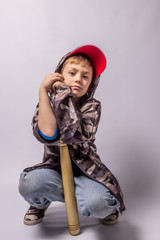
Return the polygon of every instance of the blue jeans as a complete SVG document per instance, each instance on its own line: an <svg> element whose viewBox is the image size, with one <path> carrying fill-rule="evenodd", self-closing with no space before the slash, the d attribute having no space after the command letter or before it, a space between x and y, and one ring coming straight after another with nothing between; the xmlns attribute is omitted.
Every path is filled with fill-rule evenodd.
<svg viewBox="0 0 160 240"><path fill-rule="evenodd" d="M35 207L39 209L43 209L48 206L51 201L57 201L64 202L64 194L62 184L62 179L60 173L56 171L49 169L37 169L30 172L22 172L20 176L19 187L19 192L30 205ZM87 216L99 218L104 218L112 213L119 206L119 202L111 193L108 189L101 184L91 179L84 175L78 177L74 177L75 185L75 192L78 203L81 208L82 215Z"/></svg>

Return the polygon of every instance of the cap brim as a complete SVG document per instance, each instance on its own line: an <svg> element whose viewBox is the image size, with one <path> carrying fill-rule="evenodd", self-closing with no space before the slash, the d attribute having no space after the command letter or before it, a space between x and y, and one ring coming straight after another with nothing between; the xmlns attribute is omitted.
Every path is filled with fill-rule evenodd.
<svg viewBox="0 0 160 240"><path fill-rule="evenodd" d="M86 45L79 47L74 50L68 54L68 57L75 55L79 53L81 53L87 56L88 56L91 61L94 68L94 72L96 77L100 75L104 70L106 66L107 62L105 56L101 50L97 47L93 45Z"/></svg>

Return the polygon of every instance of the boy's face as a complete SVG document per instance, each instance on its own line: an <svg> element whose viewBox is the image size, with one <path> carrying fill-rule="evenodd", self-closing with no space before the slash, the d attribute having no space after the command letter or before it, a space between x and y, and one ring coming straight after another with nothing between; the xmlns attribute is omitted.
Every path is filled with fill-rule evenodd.
<svg viewBox="0 0 160 240"><path fill-rule="evenodd" d="M77 64L68 62L65 66L63 70L62 74L65 80L64 79L65 84L71 87L76 101L78 101L87 91L89 87L92 80L93 74L93 70L92 66L85 66L81 63Z"/></svg>

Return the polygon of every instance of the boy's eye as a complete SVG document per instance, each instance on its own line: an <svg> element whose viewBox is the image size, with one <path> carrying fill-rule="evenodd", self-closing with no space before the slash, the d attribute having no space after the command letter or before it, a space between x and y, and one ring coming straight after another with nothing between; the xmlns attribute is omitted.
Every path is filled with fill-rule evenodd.
<svg viewBox="0 0 160 240"><path fill-rule="evenodd" d="M70 75L74 76L72 75L76 74L74 72L70 72Z"/></svg>
<svg viewBox="0 0 160 240"><path fill-rule="evenodd" d="M87 75L83 75L84 80L85 79L88 79L88 76Z"/></svg>

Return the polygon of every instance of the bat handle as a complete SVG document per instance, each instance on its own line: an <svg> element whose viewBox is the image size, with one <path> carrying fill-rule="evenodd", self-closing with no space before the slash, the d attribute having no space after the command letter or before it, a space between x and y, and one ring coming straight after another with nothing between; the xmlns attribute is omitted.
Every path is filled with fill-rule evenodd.
<svg viewBox="0 0 160 240"><path fill-rule="evenodd" d="M64 193L65 202L67 219L68 225L68 229L71 235L78 235L80 232L80 228L78 212L77 203L75 195L74 181L72 168L71 161L67 144L63 143L62 139L60 139L60 155L62 178Z"/></svg>

